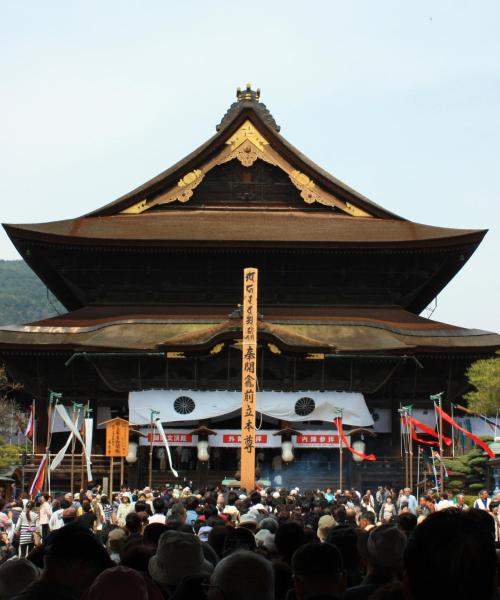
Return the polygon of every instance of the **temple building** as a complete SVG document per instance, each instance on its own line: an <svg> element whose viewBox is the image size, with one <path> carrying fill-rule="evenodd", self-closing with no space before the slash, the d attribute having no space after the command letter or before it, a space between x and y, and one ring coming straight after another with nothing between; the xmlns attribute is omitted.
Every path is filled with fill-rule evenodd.
<svg viewBox="0 0 500 600"><path fill-rule="evenodd" d="M469 390L464 372L473 361L490 356L500 345L500 335L439 322L419 316L474 253L487 231L456 229L415 223L393 213L358 193L312 162L284 138L274 117L260 100L260 93L247 86L222 118L213 137L170 168L124 196L88 214L73 219L37 224L7 224L4 229L25 261L66 308L67 313L33 323L0 327L0 354L10 374L36 399L36 451L44 453L47 434L47 404L50 390L62 393L62 402L90 403L97 427L99 415L120 416L147 430L151 410L159 410L182 474L196 470L196 428L203 424L215 432L210 438L210 470L228 475L236 470L241 382L242 276L245 266L259 268L258 378L259 461L264 475L279 467L280 430L293 427L294 462L288 467L298 477L319 468L333 478L338 470L332 419L341 406L347 426L368 428L363 444L380 459L375 463L358 465L346 460L346 478L352 482L375 483L385 465L390 470L400 458L399 407L410 403L424 414L430 407L429 395L443 391L445 407ZM148 460L148 445L139 447L139 460L129 467L131 477L144 483ZM154 455L154 467L162 482L173 478L163 470L162 457ZM103 431L95 429L94 454L103 454Z"/></svg>

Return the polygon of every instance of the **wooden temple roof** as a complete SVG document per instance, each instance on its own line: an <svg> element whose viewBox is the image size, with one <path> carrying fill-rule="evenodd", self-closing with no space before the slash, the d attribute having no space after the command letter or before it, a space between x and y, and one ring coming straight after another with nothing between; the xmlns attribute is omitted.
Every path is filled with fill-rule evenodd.
<svg viewBox="0 0 500 600"><path fill-rule="evenodd" d="M385 209L343 183L319 167L283 138L274 119L260 99L260 94L247 87L245 91L238 90L237 99L220 123L214 136L178 163L136 189L105 206L79 218L32 225L14 224L4 226L12 241L25 257L23 242L27 240L78 245L95 244L135 245L210 244L318 244L327 246L352 245L455 245L463 243L478 245L486 231L450 229L413 223ZM264 185L261 202L229 199L205 203L208 182L215 172L235 161L243 166L241 185L255 164L263 164L279 178L277 188L285 190L279 203ZM221 194L220 188L212 187L213 195ZM250 195L240 192L242 198Z"/></svg>
<svg viewBox="0 0 500 600"><path fill-rule="evenodd" d="M95 244L102 245L125 244L143 245L194 243L198 245L250 245L259 244L321 246L325 247L348 246L362 247L399 246L409 247L428 246L450 246L466 244L478 244L485 234L486 230L465 230L430 226L403 220L390 219L368 219L359 217L337 216L321 212L302 213L282 211L238 210L177 210L164 213L146 213L139 215L119 215L96 218L82 217L75 219L28 225L5 225L7 232L14 241L19 239L44 240L54 244Z"/></svg>
<svg viewBox="0 0 500 600"><path fill-rule="evenodd" d="M187 307L135 306L131 307L93 306L22 326L0 326L0 344L2 351L20 349L41 351L53 349L75 351L201 351L225 340L238 338L241 334L241 319L230 317L232 307ZM482 351L493 350L500 346L500 335L484 331L467 329L429 320L397 307L333 307L319 310L312 308L260 307L264 315L259 324L259 334L262 339L273 343L284 351L307 352L350 352L354 353L387 352L396 353Z"/></svg>

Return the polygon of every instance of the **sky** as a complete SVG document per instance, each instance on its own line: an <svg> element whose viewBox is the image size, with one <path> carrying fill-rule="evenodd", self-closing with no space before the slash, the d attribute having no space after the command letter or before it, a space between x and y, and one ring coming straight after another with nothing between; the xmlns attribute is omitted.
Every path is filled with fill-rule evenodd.
<svg viewBox="0 0 500 600"><path fill-rule="evenodd" d="M500 188L500 3L494 0L451 0L404 2L399 0L206 2L187 0L182 2L114 0L99 1L5 0L0 5L0 222L8 223L42 222L77 217L101 206L136 187L179 160L215 133L215 126L234 99L236 88L249 82L262 90L261 98L281 126L283 136L336 177L388 209L413 221L446 227L489 229L489 233L469 262L438 297L432 319L469 327L499 332ZM20 257L2 230L0 237L0 260Z"/></svg>

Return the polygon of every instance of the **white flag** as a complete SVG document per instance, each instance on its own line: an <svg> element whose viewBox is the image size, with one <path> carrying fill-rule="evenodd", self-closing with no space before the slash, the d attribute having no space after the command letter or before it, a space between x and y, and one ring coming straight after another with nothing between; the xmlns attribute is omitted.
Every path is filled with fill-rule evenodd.
<svg viewBox="0 0 500 600"><path fill-rule="evenodd" d="M177 479L179 473L173 468L170 450L167 438L164 431L161 421L158 417L154 422L157 428L161 438L165 446L169 462L170 469L173 474Z"/></svg>
<svg viewBox="0 0 500 600"><path fill-rule="evenodd" d="M51 463L50 467L50 471L54 471L59 465L62 461L74 436L72 432L71 432L64 447L62 448L54 458Z"/></svg>
<svg viewBox="0 0 500 600"><path fill-rule="evenodd" d="M86 459L87 475L88 481L92 481L91 462L92 437L93 435L93 418L85 418L85 449Z"/></svg>
<svg viewBox="0 0 500 600"><path fill-rule="evenodd" d="M88 454L87 449L85 445L77 428L69 416L67 410L63 405L57 404L56 406L56 410L59 414L61 418L68 428L73 434L78 442L82 445L83 450L88 461L90 464L90 457Z"/></svg>

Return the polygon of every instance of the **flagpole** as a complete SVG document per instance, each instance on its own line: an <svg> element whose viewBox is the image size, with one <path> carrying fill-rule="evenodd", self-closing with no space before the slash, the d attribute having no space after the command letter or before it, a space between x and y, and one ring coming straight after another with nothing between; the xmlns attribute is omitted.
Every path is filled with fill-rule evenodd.
<svg viewBox="0 0 500 600"><path fill-rule="evenodd" d="M85 444L86 440L85 423L85 418L86 418L89 406L89 402L87 400L87 405L83 408L83 412L82 419L83 428L81 432L82 445L81 464L81 485L80 490L84 490L85 486L85 463L86 451Z"/></svg>
<svg viewBox="0 0 500 600"><path fill-rule="evenodd" d="M151 409L150 422L150 444L149 451L148 474L148 483L150 490L152 487L152 473L153 453L153 439L154 433L153 424L154 426L153 419L153 412Z"/></svg>
<svg viewBox="0 0 500 600"><path fill-rule="evenodd" d="M34 398L32 401L32 417L33 425L32 440L31 438L32 444L32 456L35 452L36 444L36 423L35 416L36 404Z"/></svg>
<svg viewBox="0 0 500 600"><path fill-rule="evenodd" d="M430 396L430 399L434 401L434 406L436 406L436 400L438 401L439 409L439 440L440 464L440 493L442 497L444 490L444 468L443 445L443 428L442 405L442 400L443 392L440 393Z"/></svg>
<svg viewBox="0 0 500 600"><path fill-rule="evenodd" d="M417 471L416 492L416 499L418 504L419 497L419 493L420 475L420 464L421 454L420 447L417 447Z"/></svg>
<svg viewBox="0 0 500 600"><path fill-rule="evenodd" d="M400 456L402 459L403 455L403 425L401 420L401 416L402 406L400 402L400 408L398 412L399 412L400 416Z"/></svg>
<svg viewBox="0 0 500 600"><path fill-rule="evenodd" d="M409 483L409 487L413 492L413 438L411 434L411 427L409 426L407 427L408 431L409 451L409 462L410 468ZM410 418L411 416L411 407L407 413Z"/></svg>
<svg viewBox="0 0 500 600"><path fill-rule="evenodd" d="M442 414L440 411L440 436L439 440L440 456L440 492L442 497L444 490L444 466L443 443L443 423ZM442 393L439 396L439 406L442 410Z"/></svg>
<svg viewBox="0 0 500 600"><path fill-rule="evenodd" d="M452 454L453 460L455 457L455 431L452 427ZM455 404L451 403L451 414L453 421L454 419L454 405Z"/></svg>
<svg viewBox="0 0 500 600"><path fill-rule="evenodd" d="M71 448L71 461L70 484L70 491L73 495L74 491L74 464L75 452L76 440L74 434L73 436ZM78 417L78 413L76 413L76 404L77 403L73 402L72 413L72 420L76 428L76 424ZM75 414L77 415L77 419L75 419Z"/></svg>
<svg viewBox="0 0 500 600"><path fill-rule="evenodd" d="M408 482L409 478L408 475L409 471L408 466L408 422L406 416L407 415L405 406L404 408L403 406L400 419L401 433L402 438L403 442L403 446L405 455L405 487L408 487Z"/></svg>
<svg viewBox="0 0 500 600"><path fill-rule="evenodd" d="M343 438L342 431L343 433L342 414L341 410L338 418L339 428L338 426L339 444L339 487L342 494L343 490Z"/></svg>

